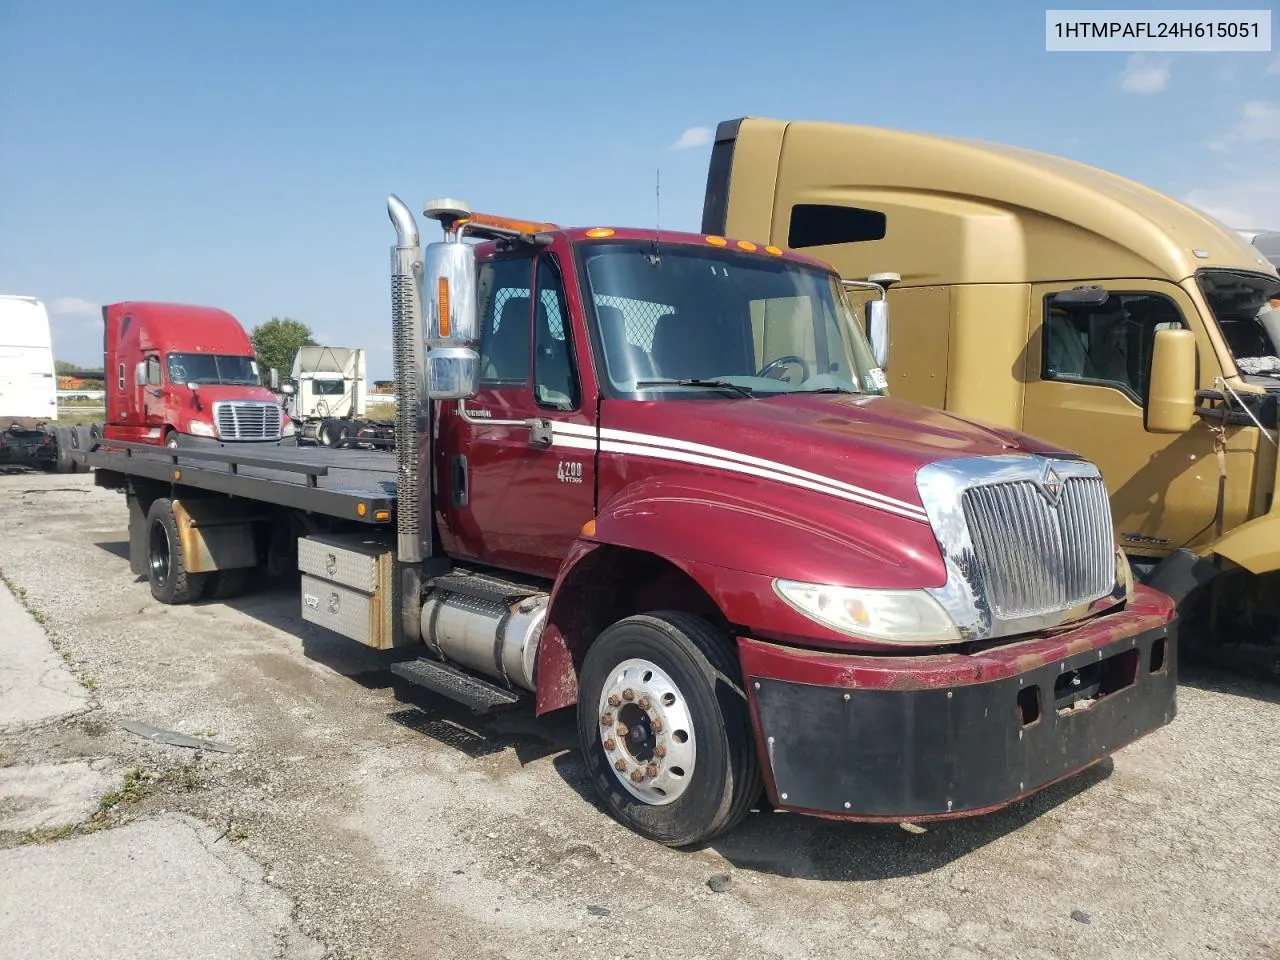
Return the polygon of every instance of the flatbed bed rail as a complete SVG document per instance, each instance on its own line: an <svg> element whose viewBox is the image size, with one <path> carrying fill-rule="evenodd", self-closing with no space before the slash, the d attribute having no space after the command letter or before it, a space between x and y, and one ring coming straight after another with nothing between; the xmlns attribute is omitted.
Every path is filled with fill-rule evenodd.
<svg viewBox="0 0 1280 960"><path fill-rule="evenodd" d="M393 456L381 451L334 450L321 447L272 447L270 452L229 450L224 447L168 447L114 440L98 440L91 449L76 454L98 473L98 486L118 487L122 484L110 475L142 477L378 526L392 524L395 514L395 469Z"/></svg>

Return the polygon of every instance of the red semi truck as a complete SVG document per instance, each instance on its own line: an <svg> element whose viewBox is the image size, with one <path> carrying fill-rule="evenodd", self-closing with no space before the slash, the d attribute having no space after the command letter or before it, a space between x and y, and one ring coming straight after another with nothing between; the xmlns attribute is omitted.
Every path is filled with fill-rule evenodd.
<svg viewBox="0 0 1280 960"><path fill-rule="evenodd" d="M644 836L678 847L726 832L755 806L847 820L928 820L988 812L1070 776L1174 718L1176 682L1175 615L1168 597L1135 583L1113 536L1106 490L1093 464L1027 437L892 399L837 275L825 264L776 248L722 237L606 228L574 229L474 214L455 200L427 205L446 235L423 252L410 210L391 196L393 344L397 395L396 452L294 448L149 451L135 444L107 443L87 455L100 484L127 494L132 565L165 604L235 591L234 570L298 568L303 619L389 653L398 677L484 712L532 699L537 714L576 705L581 747L593 782L610 814Z"/></svg>
<svg viewBox="0 0 1280 960"><path fill-rule="evenodd" d="M103 307L107 424L103 434L110 439L173 447L193 440L270 443L294 436L294 428L274 394L262 384L252 342L234 316L217 308L160 302L128 301Z"/></svg>

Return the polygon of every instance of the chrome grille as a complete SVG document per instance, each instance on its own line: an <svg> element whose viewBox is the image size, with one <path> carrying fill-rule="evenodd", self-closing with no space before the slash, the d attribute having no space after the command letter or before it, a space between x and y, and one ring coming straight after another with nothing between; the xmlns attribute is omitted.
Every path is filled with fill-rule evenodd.
<svg viewBox="0 0 1280 960"><path fill-rule="evenodd" d="M282 415L280 405L259 401L226 401L214 403L214 419L219 439L225 440L276 440L281 438Z"/></svg>
<svg viewBox="0 0 1280 960"><path fill-rule="evenodd" d="M974 549L978 575L994 613L1005 620L1065 610L1094 600L1110 592L1115 582L1115 560L1110 508L1104 481L1098 477L1072 477L1064 479L1058 505L1052 507L1034 480L1019 480L970 486L962 493L962 508Z"/></svg>

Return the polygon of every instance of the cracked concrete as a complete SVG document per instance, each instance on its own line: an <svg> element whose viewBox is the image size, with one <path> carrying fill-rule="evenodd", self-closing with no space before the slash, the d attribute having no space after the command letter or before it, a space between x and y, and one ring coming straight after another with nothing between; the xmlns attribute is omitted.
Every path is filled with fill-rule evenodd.
<svg viewBox="0 0 1280 960"><path fill-rule="evenodd" d="M112 775L109 761L76 760L58 763L42 763L0 767L0 831L17 832L57 828L85 821L96 811L100 797L112 789L118 778Z"/></svg>
<svg viewBox="0 0 1280 960"><path fill-rule="evenodd" d="M5 587L0 586L0 789L0 832L10 843L32 838L29 832L88 827L88 832L43 844L0 847L0 957L39 957L43 960L95 960L127 956L134 960L243 958L247 960L313 960L324 955L320 944L297 930L294 900L268 883L264 869L224 837L227 833L186 815L163 812L114 828L113 811L99 809L103 796L121 787L120 763L106 756L51 758L47 755L73 749L82 733L64 723L91 708L87 692L68 669L39 624ZM117 793L109 807L127 802ZM101 722L84 724L86 729L101 729Z"/></svg>
<svg viewBox="0 0 1280 960"><path fill-rule="evenodd" d="M51 845L19 847L0 852L0 873L7 879L0 887L0 940L6 956L66 960L92 960L128 956L132 960L227 960L317 960L324 955L321 945L295 930L290 898L266 883L263 869L232 844L214 842L220 831L185 815L165 814L115 829L69 839Z"/></svg>
<svg viewBox="0 0 1280 960"><path fill-rule="evenodd" d="M0 586L0 733L15 731L50 721L85 709L89 699L88 691L80 684L53 648L43 630L8 589Z"/></svg>

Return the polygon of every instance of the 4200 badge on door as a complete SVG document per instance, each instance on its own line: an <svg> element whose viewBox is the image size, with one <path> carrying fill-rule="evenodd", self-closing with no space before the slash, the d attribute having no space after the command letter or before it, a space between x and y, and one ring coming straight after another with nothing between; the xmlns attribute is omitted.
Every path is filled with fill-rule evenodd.
<svg viewBox="0 0 1280 960"><path fill-rule="evenodd" d="M559 461L557 468L557 477L561 482L565 483L582 484L582 463L574 461Z"/></svg>

